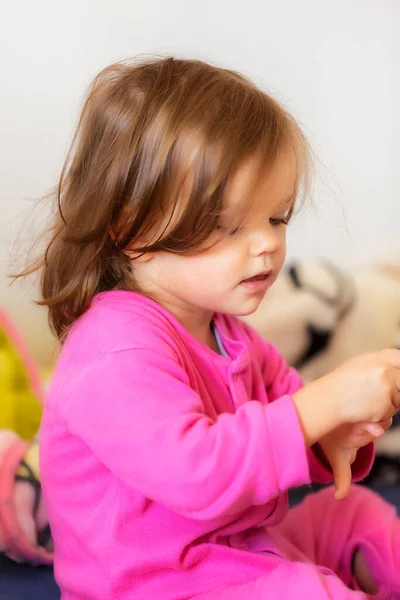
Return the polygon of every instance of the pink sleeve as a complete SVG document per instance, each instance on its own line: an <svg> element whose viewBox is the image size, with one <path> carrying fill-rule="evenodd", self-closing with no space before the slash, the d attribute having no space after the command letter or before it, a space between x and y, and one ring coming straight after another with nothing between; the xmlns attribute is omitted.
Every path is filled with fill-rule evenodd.
<svg viewBox="0 0 400 600"><path fill-rule="evenodd" d="M178 363L172 352L160 347L158 352L137 348L110 353L81 375L69 397L63 404L62 415L72 434L82 439L103 464L128 485L150 498L187 517L204 520L237 513L253 505L262 505L290 487L308 483L308 470L304 444L293 403L288 396L283 396L271 405L265 406L256 401L250 401L241 406L235 414L222 414L214 421L205 415L200 397L188 384L186 373Z"/></svg>
<svg viewBox="0 0 400 600"><path fill-rule="evenodd" d="M290 395L294 393L303 386L303 382L298 372L293 368L289 367L282 356L273 344L267 343L259 334L249 327L248 333L257 347L260 354L260 359L263 366L263 374L270 403L284 395ZM315 452L313 446L307 450L309 470L309 476L311 482L328 484L332 482L333 478L331 470L326 467ZM358 451L357 458L352 466L353 480L358 481L366 477L372 466L374 458L374 445L371 443Z"/></svg>
<svg viewBox="0 0 400 600"><path fill-rule="evenodd" d="M353 481L357 482L361 480L367 476L374 462L375 454L374 444L372 442L366 446L359 449L356 460L352 466L352 475Z"/></svg>

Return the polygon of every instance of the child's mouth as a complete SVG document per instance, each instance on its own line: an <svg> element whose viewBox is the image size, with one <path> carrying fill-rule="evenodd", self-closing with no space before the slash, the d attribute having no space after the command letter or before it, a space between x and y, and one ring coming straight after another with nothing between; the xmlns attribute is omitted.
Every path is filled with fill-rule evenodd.
<svg viewBox="0 0 400 600"><path fill-rule="evenodd" d="M264 281L267 279L268 275L266 274L260 274L244 280L242 281L244 282L263 281Z"/></svg>
<svg viewBox="0 0 400 600"><path fill-rule="evenodd" d="M241 281L241 285L242 285L249 289L253 291L262 291L260 292L266 291L267 287L268 287L271 273L271 271L267 272L263 272Z"/></svg>

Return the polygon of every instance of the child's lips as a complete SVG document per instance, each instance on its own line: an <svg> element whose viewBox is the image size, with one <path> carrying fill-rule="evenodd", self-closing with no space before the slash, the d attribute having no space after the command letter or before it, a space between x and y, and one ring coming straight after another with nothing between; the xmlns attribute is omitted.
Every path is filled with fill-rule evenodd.
<svg viewBox="0 0 400 600"><path fill-rule="evenodd" d="M271 276L272 271L265 271L241 281L241 285L246 287L253 291L262 291L266 290L270 282Z"/></svg>
<svg viewBox="0 0 400 600"><path fill-rule="evenodd" d="M247 283L267 280L272 271L271 270L269 271L264 271L249 278L242 280L241 284L242 283Z"/></svg>

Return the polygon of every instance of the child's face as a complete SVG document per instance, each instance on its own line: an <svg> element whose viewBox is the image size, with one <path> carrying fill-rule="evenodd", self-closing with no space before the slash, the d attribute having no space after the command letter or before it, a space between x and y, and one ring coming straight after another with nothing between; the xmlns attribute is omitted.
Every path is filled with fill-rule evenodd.
<svg viewBox="0 0 400 600"><path fill-rule="evenodd" d="M288 154L280 159L266 178L254 187L254 181L257 174L255 161L249 161L241 167L231 181L227 193L227 211L225 224L223 215L218 229L206 243L212 246L197 254L183 255L159 251L149 256L145 255L143 262L134 262L135 277L143 292L153 298L184 322L192 315L196 321L200 317L211 318L213 312L219 312L238 316L252 314L258 307L263 297L278 275L284 262L286 247L286 225L284 221L292 205L296 188L296 170L294 158ZM245 194L253 188L255 193L249 199L249 212L242 227L236 230L227 226L231 221L230 215L235 214L235 206L242 202Z"/></svg>

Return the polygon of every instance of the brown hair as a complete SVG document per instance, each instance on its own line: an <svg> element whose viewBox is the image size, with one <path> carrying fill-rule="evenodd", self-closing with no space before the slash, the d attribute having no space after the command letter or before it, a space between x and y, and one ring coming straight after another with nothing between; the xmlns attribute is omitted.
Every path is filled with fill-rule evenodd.
<svg viewBox="0 0 400 600"><path fill-rule="evenodd" d="M200 61L158 58L150 60L123 61L105 68L94 80L89 88L70 149L54 194L56 214L44 256L22 275L42 269L41 284L42 300L38 303L49 306L50 322L59 337L63 338L70 325L86 310L97 293L112 289L136 289L130 260L124 251L134 246L139 253L152 251L189 252L199 247L216 227L227 182L238 165L249 155L258 152L264 169L272 165L280 149L290 143L296 151L299 167L299 186L307 171L307 143L295 121L278 103L241 75ZM179 191L190 168L190 190L183 204L178 202ZM164 222L155 239L143 244L150 230Z"/></svg>

